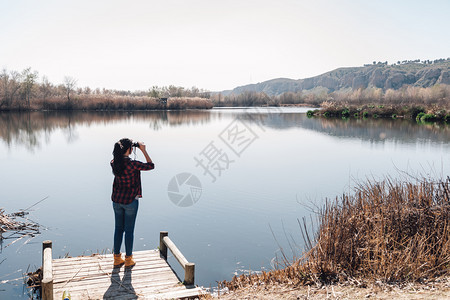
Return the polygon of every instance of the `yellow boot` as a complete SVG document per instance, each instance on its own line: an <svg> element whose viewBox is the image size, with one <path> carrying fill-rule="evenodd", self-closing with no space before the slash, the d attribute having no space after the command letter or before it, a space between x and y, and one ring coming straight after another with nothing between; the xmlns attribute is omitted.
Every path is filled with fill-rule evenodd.
<svg viewBox="0 0 450 300"><path fill-rule="evenodd" d="M123 264L124 262L125 264L125 260L122 259L121 254L121 253L117 254L114 254L114 266L119 266Z"/></svg>
<svg viewBox="0 0 450 300"><path fill-rule="evenodd" d="M131 255L129 256L125 256L125 267L131 267L135 265L136 264L134 260L133 261L133 256Z"/></svg>

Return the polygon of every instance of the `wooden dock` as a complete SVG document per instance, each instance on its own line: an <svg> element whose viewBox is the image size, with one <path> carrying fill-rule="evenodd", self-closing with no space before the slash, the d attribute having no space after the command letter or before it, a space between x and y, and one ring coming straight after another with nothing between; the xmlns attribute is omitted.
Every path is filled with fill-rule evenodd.
<svg viewBox="0 0 450 300"><path fill-rule="evenodd" d="M131 268L120 267L113 267L113 254L74 257L70 258L52 259L51 254L51 241L44 241L43 246L43 266L42 299L62 299L63 291L69 291L72 300L81 299L176 299L195 298L204 293L202 289L194 285L194 275L195 265L188 262L167 235L167 232L160 232L160 250L137 251L133 253L133 257L136 262L135 266ZM167 262L167 249L171 250L173 254L183 267L185 271L185 280L182 282Z"/></svg>

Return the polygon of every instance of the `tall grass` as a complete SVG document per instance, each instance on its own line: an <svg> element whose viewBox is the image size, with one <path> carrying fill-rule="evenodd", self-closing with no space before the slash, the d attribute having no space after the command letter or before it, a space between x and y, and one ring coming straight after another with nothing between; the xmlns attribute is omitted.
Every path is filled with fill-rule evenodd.
<svg viewBox="0 0 450 300"><path fill-rule="evenodd" d="M369 182L358 187L354 195L344 195L340 198L326 204L319 216L320 224L315 245L305 254L306 265L313 273L324 272L338 276L364 276L389 281L416 280L448 274L450 269L450 205L449 192L450 177L446 180L435 182L425 179L417 183L392 181L390 178L380 182Z"/></svg>
<svg viewBox="0 0 450 300"><path fill-rule="evenodd" d="M173 97L168 99L166 104L162 102L157 98L141 96L113 95L82 94L72 96L70 101L65 98L58 96L49 97L45 99L41 98L32 99L29 107L21 106L19 101L8 107L8 110L91 110L109 111L116 110L172 110L195 109L209 109L213 107L212 103L209 99L197 97Z"/></svg>
<svg viewBox="0 0 450 300"><path fill-rule="evenodd" d="M318 213L319 227L313 238L304 226L300 226L308 249L302 257L282 269L256 275L235 277L229 282L222 283L230 289L235 289L249 284L262 283L266 284L277 283L304 284L316 282L326 283L361 278L371 280L380 280L384 282L397 282L414 281L450 275L450 176L446 179L435 181L428 179L422 179L416 182L404 182L388 179L377 182L368 182L358 186L354 194L345 194L332 201L327 201L325 205Z"/></svg>

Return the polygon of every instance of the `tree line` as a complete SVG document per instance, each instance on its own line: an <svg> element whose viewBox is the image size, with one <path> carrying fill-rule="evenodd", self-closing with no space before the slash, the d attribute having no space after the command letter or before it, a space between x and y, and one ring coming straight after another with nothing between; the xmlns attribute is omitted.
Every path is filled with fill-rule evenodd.
<svg viewBox="0 0 450 300"><path fill-rule="evenodd" d="M446 58L439 58L441 59L429 60L421 60L421 59L397 61L397 62L392 64L393 66L397 65L401 65L413 63L424 64L433 65L431 64L436 64L448 61L450 61L450 58L444 59ZM372 64L364 64L365 67L376 65L389 65L388 62L388 61L383 62L379 61L373 61Z"/></svg>
<svg viewBox="0 0 450 300"><path fill-rule="evenodd" d="M0 110L6 110L47 109L49 103L64 102L64 108L74 108L75 100L85 99L100 101L99 99L118 99L131 101L138 96L140 99L147 98L157 99L162 98L192 98L209 99L211 95L209 91L195 87L190 88L186 88L173 85L165 86L153 86L147 90L137 91L106 89L83 87L78 87L76 79L70 76L65 76L62 83L57 84L51 83L45 75L40 77L38 71L27 68L21 71L11 70L3 68L0 73Z"/></svg>
<svg viewBox="0 0 450 300"><path fill-rule="evenodd" d="M405 86L399 90L389 89L384 91L380 88L372 87L353 90L337 91L330 92L325 88L317 90L313 92L309 91L287 92L277 96L270 96L263 92L257 92L247 91L240 94L233 94L224 96L220 93L212 95L211 99L214 106L223 106L227 107L236 106L269 106L300 105L319 106L326 102L332 102L356 104L375 103L406 104L410 104L437 105L441 107L450 107L450 85L440 84L434 86L425 88L412 86Z"/></svg>

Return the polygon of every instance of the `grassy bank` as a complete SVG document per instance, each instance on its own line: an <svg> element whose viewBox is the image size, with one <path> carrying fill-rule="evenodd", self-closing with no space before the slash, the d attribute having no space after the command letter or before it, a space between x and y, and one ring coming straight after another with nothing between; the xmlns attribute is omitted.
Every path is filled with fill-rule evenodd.
<svg viewBox="0 0 450 300"><path fill-rule="evenodd" d="M450 276L450 176L446 179L435 181L428 179L415 180L414 182L387 179L379 182L369 182L357 186L353 194L346 194L332 201L328 200L323 208L317 213L318 229L315 234L306 231L304 225L300 228L304 237L306 249L301 258L291 262L284 261L287 267L259 274L235 276L231 281L224 281L221 285L232 291L252 286L262 286L269 287L283 284L293 288L305 285L317 285L348 282L368 283L373 282L393 283L420 282Z"/></svg>
<svg viewBox="0 0 450 300"><path fill-rule="evenodd" d="M308 117L319 116L329 118L341 118L345 119L352 118L358 119L377 118L388 118L395 119L400 118L416 120L418 122L443 122L450 123L450 109L436 106L434 105L385 105L381 104L355 105L346 105L334 103L323 103L322 109L313 110L307 111Z"/></svg>

